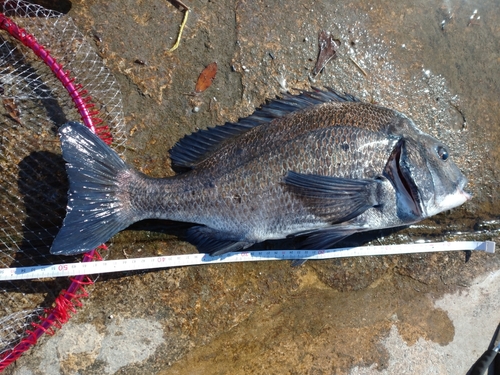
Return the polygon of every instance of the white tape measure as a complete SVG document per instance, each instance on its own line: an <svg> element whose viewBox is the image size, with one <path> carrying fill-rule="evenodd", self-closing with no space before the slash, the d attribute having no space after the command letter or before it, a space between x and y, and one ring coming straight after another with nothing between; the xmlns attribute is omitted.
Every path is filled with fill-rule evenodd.
<svg viewBox="0 0 500 375"><path fill-rule="evenodd" d="M314 260L360 256L387 255L432 252L469 250L483 251L491 253L495 252L495 243L490 241L483 242L473 241L459 241L455 242L423 243L396 245L369 246L320 250L277 250L242 252L229 253L215 257L205 254L194 254L139 258L79 263L66 263L50 265L0 269L0 281L62 277L139 270L222 263L279 260Z"/></svg>

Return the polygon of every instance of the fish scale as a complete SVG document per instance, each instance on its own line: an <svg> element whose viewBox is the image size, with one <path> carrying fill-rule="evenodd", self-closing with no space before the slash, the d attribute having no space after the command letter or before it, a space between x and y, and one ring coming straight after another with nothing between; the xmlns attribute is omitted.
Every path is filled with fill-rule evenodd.
<svg viewBox="0 0 500 375"><path fill-rule="evenodd" d="M295 96L287 94L281 99L266 104L250 116L240 121L197 132L180 140L171 151L173 169L179 172L176 176L159 179L150 178L130 168L107 146L83 126L72 122L60 128L61 143L70 185L66 219L50 250L58 254L73 254L86 251L105 241L134 222L145 219L164 219L192 223L186 238L202 251L217 255L246 248L262 241L296 236L304 237L301 247L326 248L346 237L363 231L408 225L436 213L458 206L471 198L463 189L467 181L456 165L448 158L446 146L438 140L420 131L411 120L399 112L368 103L330 89L323 91L317 89Z"/></svg>

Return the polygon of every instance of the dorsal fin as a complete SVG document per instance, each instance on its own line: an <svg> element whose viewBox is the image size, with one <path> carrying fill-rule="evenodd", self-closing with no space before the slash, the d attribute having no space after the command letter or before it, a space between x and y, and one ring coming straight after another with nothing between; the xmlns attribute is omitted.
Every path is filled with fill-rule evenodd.
<svg viewBox="0 0 500 375"><path fill-rule="evenodd" d="M345 101L356 102L360 101L356 98L348 94L341 94L330 88L325 91L313 87L314 91L308 92L304 92L298 95L294 95L287 93L281 98L276 99L269 102L258 109L251 115L245 118L241 119L236 123L230 123L198 131L190 135L186 136L176 143L170 151L170 155L173 169L177 172L182 172L188 170L193 169L195 165L207 157L228 139L238 136L257 126L271 122L274 119L279 118L296 111L326 102L343 102Z"/></svg>

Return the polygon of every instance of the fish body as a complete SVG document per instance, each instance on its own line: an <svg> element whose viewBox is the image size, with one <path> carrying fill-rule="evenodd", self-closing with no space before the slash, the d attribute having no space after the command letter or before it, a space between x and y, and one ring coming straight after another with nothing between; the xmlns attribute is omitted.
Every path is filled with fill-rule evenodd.
<svg viewBox="0 0 500 375"><path fill-rule="evenodd" d="M343 238L359 232L407 225L460 205L471 197L464 190L467 180L450 158L447 148L442 142L419 130L409 118L396 111L360 101L347 94L316 90L295 96L289 94L262 107L248 118L194 133L178 142L170 152L173 169L179 173L172 177L154 179L134 170L87 128L77 123L68 123L60 128L61 145L70 184L68 199L67 215L51 249L51 253L69 255L89 251L135 222L146 219L165 219L193 223L188 232L188 240L197 246L200 251L217 255L230 251L237 251L266 240L304 235L304 247L320 249L329 247Z"/></svg>

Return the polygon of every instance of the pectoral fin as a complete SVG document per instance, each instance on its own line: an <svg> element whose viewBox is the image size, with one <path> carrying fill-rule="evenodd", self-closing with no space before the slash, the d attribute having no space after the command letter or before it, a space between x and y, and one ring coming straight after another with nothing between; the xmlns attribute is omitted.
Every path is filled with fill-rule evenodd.
<svg viewBox="0 0 500 375"><path fill-rule="evenodd" d="M380 205L378 201L378 191L380 184L378 180L374 179L350 179L308 174L302 174L289 171L284 179L284 182L292 193L300 198L306 208L313 214L323 218L332 224L338 224L352 219L358 216L368 209Z"/></svg>

